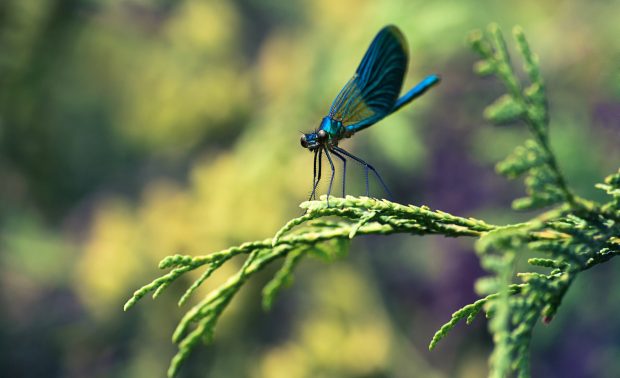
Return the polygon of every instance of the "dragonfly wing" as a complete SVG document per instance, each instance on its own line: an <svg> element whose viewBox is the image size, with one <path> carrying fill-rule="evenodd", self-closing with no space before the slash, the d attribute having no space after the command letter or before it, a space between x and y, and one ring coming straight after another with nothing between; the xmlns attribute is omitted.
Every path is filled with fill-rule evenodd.
<svg viewBox="0 0 620 378"><path fill-rule="evenodd" d="M374 39L364 56L354 75L340 92L332 104L329 115L333 119L341 121L350 130L355 132L376 122L391 112L397 100L401 90L404 76L407 68L408 58L406 43L404 37L398 28L392 25L383 28Z"/></svg>

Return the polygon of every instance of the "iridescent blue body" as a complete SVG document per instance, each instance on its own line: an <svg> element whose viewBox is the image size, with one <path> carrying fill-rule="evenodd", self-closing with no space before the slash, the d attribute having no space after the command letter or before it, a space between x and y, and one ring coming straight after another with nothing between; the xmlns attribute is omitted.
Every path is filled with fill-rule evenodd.
<svg viewBox="0 0 620 378"><path fill-rule="evenodd" d="M421 95L431 87L439 82L438 75L429 75L405 94L399 97L408 63L407 46L403 35L396 26L391 25L383 28L372 41L354 75L340 92L332 104L328 115L322 119L320 126L312 133L302 134L301 145L314 153L314 166L313 189L309 199L314 198L321 175L322 154L325 153L332 170L328 192L328 199L331 191L335 170L331 155L337 156L343 163L343 196L345 195L346 157L351 158L364 166L366 175L366 195L369 191L368 170L373 171L388 194L389 190L374 167L339 147L338 143L341 139L350 137L357 132L371 126Z"/></svg>

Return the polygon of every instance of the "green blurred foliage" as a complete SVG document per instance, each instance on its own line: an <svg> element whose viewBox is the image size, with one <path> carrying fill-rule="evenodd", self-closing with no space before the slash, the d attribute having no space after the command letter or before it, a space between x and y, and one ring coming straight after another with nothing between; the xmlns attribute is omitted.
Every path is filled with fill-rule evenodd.
<svg viewBox="0 0 620 378"><path fill-rule="evenodd" d="M507 26L522 24L540 57L551 100L551 141L569 181L582 196L597 198L592 186L620 163L618 114L620 94L618 2L526 1L508 4L488 1L347 1L221 0L188 1L4 0L0 7L0 258L2 349L0 369L14 376L114 376L137 377L162 375L174 350L167 337L181 311L172 311L174 294L165 294L169 300L122 313L121 305L135 287L158 273L153 271L159 258L174 253L204 253L244 241L267 237L299 210L296 206L311 189L311 156L298 146L299 131L314 129L342 85L348 80L374 34L386 23L398 24L410 42L411 60L406 87L432 72L444 77L439 87L389 119L346 142L346 147L376 164L401 202L425 203L464 215L492 214L498 219L518 219L520 215L505 211L512 194L519 190L493 175L493 164L523 138L517 129L484 126L481 109L500 92L497 85L476 78L470 71L474 57L462 43L468 31L494 21ZM466 253L472 246L435 239L393 238L353 244L350 258L327 269L302 265L294 286L269 315L260 313L259 286L249 290L225 312L215 346L198 351L183 372L186 376L328 377L435 376L479 377L485 374L488 340L480 323L430 354L424 350L434 330L473 295L472 283L480 272ZM363 193L362 169L352 167L348 183L352 194ZM539 342L551 349L565 337L552 328ZM617 374L617 347L598 359ZM537 372L558 369L552 359L533 362ZM231 273L223 269L196 297ZM327 279L341 290L324 293L321 283ZM586 306L571 305L574 318L587 313ZM568 306L589 296L571 293ZM599 285L620 288L620 282L610 278ZM605 328L619 335L620 323ZM613 322L611 306L605 321Z"/></svg>

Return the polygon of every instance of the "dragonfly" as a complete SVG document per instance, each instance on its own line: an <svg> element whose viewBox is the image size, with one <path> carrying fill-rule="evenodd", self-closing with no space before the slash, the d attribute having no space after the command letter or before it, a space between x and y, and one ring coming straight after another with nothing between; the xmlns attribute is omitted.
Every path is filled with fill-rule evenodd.
<svg viewBox="0 0 620 378"><path fill-rule="evenodd" d="M381 29L371 43L352 77L341 90L333 102L327 116L323 118L318 128L310 133L302 133L300 142L302 147L314 153L313 185L309 200L316 199L316 193L321 177L322 158L324 153L330 165L331 173L327 195L328 206L335 173L335 168L332 155L342 161L343 167L342 193L344 198L345 192L347 157L364 166L366 185L366 196L369 196L369 172L373 172L387 194L391 198L391 192L375 168L360 158L341 148L338 144L342 139L351 137L356 133L373 125L418 97L440 81L439 76L434 74L429 75L399 98L408 63L408 51L405 37L395 25L388 25Z"/></svg>

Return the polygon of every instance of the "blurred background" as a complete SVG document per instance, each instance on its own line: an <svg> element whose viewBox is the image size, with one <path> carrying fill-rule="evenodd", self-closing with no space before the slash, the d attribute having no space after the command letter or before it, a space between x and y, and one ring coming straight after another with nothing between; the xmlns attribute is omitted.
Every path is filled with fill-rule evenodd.
<svg viewBox="0 0 620 378"><path fill-rule="evenodd" d="M146 0L2 0L0 8L0 373L4 377L162 377L176 348L169 339L185 308L175 306L190 277L174 285L155 302L146 299L126 314L121 306L136 288L158 276L157 262L173 253L204 254L245 241L270 237L285 221L300 214L299 204L311 190L312 155L298 145L300 132L314 129L354 70L376 32L389 22L399 26L408 39L411 60L405 90L430 73L441 74L443 82L407 107L342 145L377 166L399 202L427 205L464 216L475 216L497 223L514 222L532 215L509 211L510 200L523 194L523 186L496 176L493 166L527 136L523 126L491 127L482 120L482 109L504 91L495 79L478 79L470 70L476 58L464 42L467 32L496 20L509 37L513 24L522 25L540 59L548 87L552 121L551 141L570 184L585 198L604 199L592 186L620 166L620 30L618 1L523 1L507 4L489 1L428 1ZM431 353L426 348L433 334L455 310L476 299L472 284L483 272L473 251L473 240L436 237L391 236L355 239L348 257L330 265L308 258L298 269L294 285L283 293L268 315L260 309L260 289L274 271L270 270L248 283L221 318L213 345L198 348L180 372L183 377L485 377L491 344L483 317L468 327L461 324ZM572 287L552 324L536 328L532 351L534 377L620 377L619 260L586 272ZM351 164L348 181L349 194L363 194L363 170ZM234 261L208 282L195 299L233 272L240 261ZM381 196L377 182L371 183L372 192Z"/></svg>

